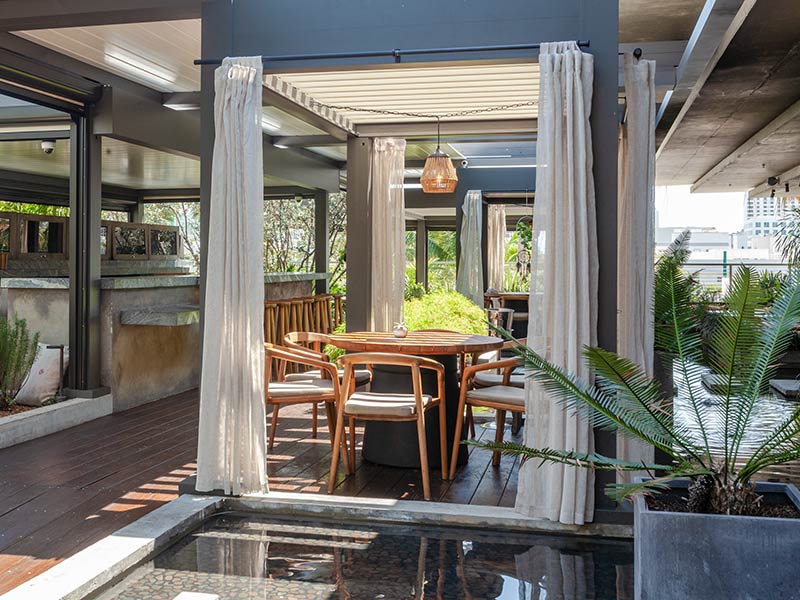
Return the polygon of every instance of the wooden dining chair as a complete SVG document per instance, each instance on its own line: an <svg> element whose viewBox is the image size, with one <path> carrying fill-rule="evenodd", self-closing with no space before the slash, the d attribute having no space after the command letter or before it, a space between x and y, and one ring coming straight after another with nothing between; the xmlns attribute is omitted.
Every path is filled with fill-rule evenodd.
<svg viewBox="0 0 800 600"><path fill-rule="evenodd" d="M444 383L444 365L429 358L407 355L398 355L387 353L372 352L345 355L339 358L339 362L344 368L344 377L341 387L341 395L337 406L336 431L331 463L328 492L332 493L336 483L340 446L345 437L344 432L345 419L349 420L349 429L351 444L349 461L344 462L349 474L355 473L355 450L352 444L355 440L355 419L381 421L416 421L424 499L431 500L425 422L425 413L438 406L440 437L442 478L447 479L446 413ZM355 366L364 364L371 366L380 365L402 366L410 368L414 393L377 393L356 391L354 384ZM423 394L421 374L422 369L435 371L437 378L437 396Z"/></svg>
<svg viewBox="0 0 800 600"><path fill-rule="evenodd" d="M330 357L323 351L326 345L330 343L330 338L325 334L314 332L288 332L284 337L284 345L296 351L307 354L313 358L325 362L330 362ZM307 381L329 377L328 372L318 369L302 369L292 373L283 373L279 375L279 380L292 381ZM370 384L372 375L370 369L355 369L356 388L363 388ZM314 403L312 410L312 438L316 440L318 427L318 411L319 403ZM345 369L338 368L340 382Z"/></svg>
<svg viewBox="0 0 800 600"><path fill-rule="evenodd" d="M472 365L466 368L462 376L453 447L449 477L451 481L455 476L456 462L465 415L465 410L467 406L493 408L496 413L496 434L495 441L499 443L503 441L506 412L522 414L525 408L525 389L509 385L513 370L521 366L522 360L519 356L490 363ZM483 371L501 369L503 374L503 378L500 384L481 388L472 385L477 374ZM500 452L494 452L492 459L493 466L499 466Z"/></svg>
<svg viewBox="0 0 800 600"><path fill-rule="evenodd" d="M279 418L279 411L283 405L307 403L313 404L324 403L326 412L331 443L334 444L336 411L335 407L340 395L340 383L336 366L332 363L319 360L309 354L265 342L265 405L272 408L271 426L269 436L268 449L273 449ZM280 364L280 369L285 369L287 363L305 367L315 368L327 373L327 377L313 380L291 381L280 380L272 381L272 366L273 360Z"/></svg>

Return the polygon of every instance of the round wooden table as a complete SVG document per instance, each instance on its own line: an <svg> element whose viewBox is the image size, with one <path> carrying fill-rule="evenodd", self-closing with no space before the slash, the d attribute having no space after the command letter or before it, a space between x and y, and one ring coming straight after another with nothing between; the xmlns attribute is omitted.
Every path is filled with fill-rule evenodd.
<svg viewBox="0 0 800 600"><path fill-rule="evenodd" d="M479 353L501 349L503 340L496 337L464 334L447 331L409 331L407 338L396 338L389 332L353 332L330 335L332 344L350 352L384 352L398 354L425 356L435 359L445 367L445 386L447 422L448 457L451 452L456 423L459 392L458 357L463 354ZM411 422L392 422L366 421L362 453L364 459L373 463L396 467L419 468L419 451L415 424ZM413 392L409 368L390 366L375 366L370 390L379 393ZM429 411L426 416L427 445L430 465L434 468L440 466L438 411ZM424 392L436 395L436 373L425 370L422 375ZM466 464L468 456L467 447L461 446L458 457L458 465ZM466 428L462 429L462 437L466 437Z"/></svg>

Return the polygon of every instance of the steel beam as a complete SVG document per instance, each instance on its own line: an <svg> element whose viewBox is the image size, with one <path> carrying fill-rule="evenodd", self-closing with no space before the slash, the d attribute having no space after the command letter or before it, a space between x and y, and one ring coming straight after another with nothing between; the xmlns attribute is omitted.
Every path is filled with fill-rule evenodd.
<svg viewBox="0 0 800 600"><path fill-rule="evenodd" d="M0 3L0 30L9 31L133 23L200 18L201 0L138 0L134 2L127 0L70 0L66 2L62 0L38 0L34 2L27 0L7 0Z"/></svg>
<svg viewBox="0 0 800 600"><path fill-rule="evenodd" d="M370 329L372 310L372 240L373 236L370 205L370 159L373 142L372 138L361 138L351 137L348 141L347 218L347 229L349 233L346 243L347 303L347 330L352 331L364 331Z"/></svg>
<svg viewBox="0 0 800 600"><path fill-rule="evenodd" d="M69 324L70 358L68 377L68 395L83 397L96 395L101 384L100 379L100 250L101 172L101 138L92 133L93 128L91 107L87 107L85 116L75 116L72 131L71 143L69 240L70 304Z"/></svg>
<svg viewBox="0 0 800 600"><path fill-rule="evenodd" d="M468 135L508 135L527 134L532 135L537 132L536 119L504 119L498 120L463 121L441 121L441 137ZM436 124L433 120L412 122L360 124L356 126L356 132L358 136L378 137L402 137L407 139L420 138L429 138L436 133Z"/></svg>
<svg viewBox="0 0 800 600"><path fill-rule="evenodd" d="M424 218L416 220L415 271L415 278L417 283L422 285L427 292L428 288L428 233L427 224Z"/></svg>
<svg viewBox="0 0 800 600"><path fill-rule="evenodd" d="M321 191L317 191L314 196L315 207L314 208L314 224L315 236L314 257L315 271L318 273L329 273L329 201L327 192ZM319 294L328 292L328 278L315 281L315 293Z"/></svg>
<svg viewBox="0 0 800 600"><path fill-rule="evenodd" d="M676 83L674 88L664 99L656 116L657 124L663 120L668 122L670 113L674 115L657 149L656 158L660 155L676 131L730 43L752 9L758 0L708 0L705 5L676 71Z"/></svg>

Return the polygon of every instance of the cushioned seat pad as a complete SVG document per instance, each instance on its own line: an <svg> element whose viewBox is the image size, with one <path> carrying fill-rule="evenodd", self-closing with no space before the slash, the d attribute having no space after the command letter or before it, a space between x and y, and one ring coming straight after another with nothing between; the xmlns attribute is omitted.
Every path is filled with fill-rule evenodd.
<svg viewBox="0 0 800 600"><path fill-rule="evenodd" d="M362 392L356 392L347 400L345 411L348 415L361 416L411 417L416 414L416 402L413 394L397 394ZM427 406L433 398L429 395L422 395L423 406Z"/></svg>
<svg viewBox="0 0 800 600"><path fill-rule="evenodd" d="M298 373L287 373L285 379L287 381L303 381L315 379L319 379L321 377L319 369L316 369ZM356 369L354 372L356 382L356 386L361 386L371 382L371 372L366 369ZM338 369L340 379L342 379L344 374L344 369Z"/></svg>
<svg viewBox="0 0 800 600"><path fill-rule="evenodd" d="M475 374L473 381L474 387L488 387L502 385L504 376L503 373L498 373L495 371L481 371ZM512 372L509 384L511 387L524 388L525 376L522 372L518 372L516 370Z"/></svg>
<svg viewBox="0 0 800 600"><path fill-rule="evenodd" d="M268 393L271 398L283 398L304 397L318 395L322 396L327 395L331 395L333 391L333 383L331 380L317 379L312 380L288 382L270 382L268 386Z"/></svg>
<svg viewBox="0 0 800 600"><path fill-rule="evenodd" d="M467 392L467 398L468 402L478 404L482 401L508 404L524 408L525 402L525 394L524 389L510 386L497 385L489 387L471 390Z"/></svg>

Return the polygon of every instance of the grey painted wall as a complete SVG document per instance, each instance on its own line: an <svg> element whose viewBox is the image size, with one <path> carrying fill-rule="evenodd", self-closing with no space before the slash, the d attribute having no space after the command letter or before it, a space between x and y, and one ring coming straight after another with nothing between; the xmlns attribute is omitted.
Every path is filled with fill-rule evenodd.
<svg viewBox="0 0 800 600"><path fill-rule="evenodd" d="M600 270L598 338L601 346L613 350L616 345L617 168L618 2L614 0L463 0L447 2L420 0L389 2L382 0L307 0L300 2L293 0L209 0L203 4L203 57L235 55L312 53L475 45L485 45L585 39L591 41L588 50L596 59L591 122L593 137L594 175L597 198L597 221ZM209 124L213 81L210 68L205 67L203 79L203 189L207 195L213 130ZM615 454L614 434L597 431L596 449L611 456ZM613 473L601 473L596 476L598 506L610 505L600 488L613 477ZM482 56L478 53L467 56L448 55L448 60L504 57L497 53ZM421 57L417 60L441 60L441 56ZM203 214L207 214L207 199L205 195ZM504 56L521 56L519 51ZM352 59L339 64L353 64Z"/></svg>

